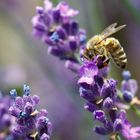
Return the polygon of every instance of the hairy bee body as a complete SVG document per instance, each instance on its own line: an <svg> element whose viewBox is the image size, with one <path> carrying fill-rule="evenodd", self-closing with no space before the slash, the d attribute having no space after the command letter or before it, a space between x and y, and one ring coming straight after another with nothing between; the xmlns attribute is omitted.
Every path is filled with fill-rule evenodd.
<svg viewBox="0 0 140 140"><path fill-rule="evenodd" d="M93 59L93 57L98 55L100 56L104 56L106 58L106 62L108 63L110 58L112 58L118 67L119 66L121 68L125 68L127 63L127 60L126 55L123 48L118 40L112 37L108 37L111 35L116 32L125 27L125 25L120 26L116 28L114 27L118 24L114 23L105 29L101 34L93 36L87 43L87 45L83 55L86 59L91 60Z"/></svg>
<svg viewBox="0 0 140 140"><path fill-rule="evenodd" d="M107 51L111 54L110 55L118 67L119 66L121 68L125 68L127 63L127 60L126 55L123 48L120 44L118 40L114 38L107 38L106 41L106 47Z"/></svg>

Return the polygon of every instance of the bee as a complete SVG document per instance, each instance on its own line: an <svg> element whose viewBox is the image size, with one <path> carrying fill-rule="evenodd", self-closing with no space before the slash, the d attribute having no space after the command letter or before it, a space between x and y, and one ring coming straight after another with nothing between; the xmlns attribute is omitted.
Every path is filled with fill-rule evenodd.
<svg viewBox="0 0 140 140"><path fill-rule="evenodd" d="M101 34L93 36L87 43L86 48L83 53L83 57L87 59L88 60L93 60L94 56L99 56L105 58L104 65L108 65L110 58L112 58L118 67L119 66L121 68L125 68L127 63L127 60L126 55L123 48L118 40L113 37L109 37L113 34L124 28L127 25L123 25L116 27L117 25L117 23L114 23L105 28Z"/></svg>

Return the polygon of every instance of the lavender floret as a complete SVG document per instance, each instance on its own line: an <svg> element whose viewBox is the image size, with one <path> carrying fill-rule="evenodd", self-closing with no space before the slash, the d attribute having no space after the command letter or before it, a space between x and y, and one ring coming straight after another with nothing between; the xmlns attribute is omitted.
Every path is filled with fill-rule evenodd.
<svg viewBox="0 0 140 140"><path fill-rule="evenodd" d="M51 54L60 58L60 59L71 60L76 62L77 63L78 61L75 55L79 55L80 51L79 51L82 46L85 45L86 41L85 43L86 37L85 30L79 28L79 23L73 18L79 13L78 10L75 10L69 7L69 5L65 2L60 2L55 8L50 0L45 0L44 3L44 8L38 6L36 9L36 15L32 18L33 30L33 34L38 37L48 45L48 50L49 54Z"/></svg>
<svg viewBox="0 0 140 140"><path fill-rule="evenodd" d="M133 79L131 79L131 73L128 71L124 71L122 75L123 75L124 80L122 81L121 90L123 94L123 99L127 102L129 103L133 100L138 89L137 81Z"/></svg>
<svg viewBox="0 0 140 140"><path fill-rule="evenodd" d="M39 98L37 95L31 96L30 93L30 88L28 85L24 85L23 90L24 94L22 97L16 96L16 98L14 94L14 103L10 106L9 111L10 114L16 118L15 126L13 127L12 132L14 136L17 136L23 139L33 139L31 138L39 139L43 139L47 138L47 140L51 139L50 138L51 132L51 127L52 129L51 123L47 117L47 111L44 109L43 109L39 111L37 110L37 106L39 103ZM13 95L12 93L11 97Z"/></svg>

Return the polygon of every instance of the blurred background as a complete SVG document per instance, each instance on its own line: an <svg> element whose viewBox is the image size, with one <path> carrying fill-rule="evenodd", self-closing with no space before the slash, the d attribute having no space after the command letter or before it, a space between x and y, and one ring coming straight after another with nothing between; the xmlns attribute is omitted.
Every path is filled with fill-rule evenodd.
<svg viewBox="0 0 140 140"><path fill-rule="evenodd" d="M20 90L24 83L29 84L33 94L37 94L41 97L40 108L46 108L49 113L49 117L53 124L53 129L52 140L84 140L99 139L101 138L92 131L93 123L92 115L83 109L84 101L80 97L78 91L76 75L64 67L64 63L53 56L47 54L47 46L39 40L32 36L32 28L31 19L35 14L35 7L38 5L43 6L43 0L0 0L0 89L3 93L8 94L11 88L16 88ZM131 71L133 78L137 80L140 84L140 73L139 75L140 66L140 0L67 0L70 6L81 11L77 18L82 28L86 29L88 38L92 37L93 35L101 32L106 27L112 23L116 22L120 25L127 24L127 27L114 35L120 41L126 52L128 60L127 68ZM121 82L121 70L113 64L111 66L111 76ZM135 124L140 119L136 117L135 120ZM56 4L59 0L51 0ZM140 96L138 91L137 95Z"/></svg>

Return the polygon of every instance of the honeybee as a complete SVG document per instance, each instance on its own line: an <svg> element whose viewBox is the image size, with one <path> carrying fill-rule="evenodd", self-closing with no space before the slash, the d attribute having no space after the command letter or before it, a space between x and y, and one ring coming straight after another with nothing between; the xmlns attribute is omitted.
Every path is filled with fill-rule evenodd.
<svg viewBox="0 0 140 140"><path fill-rule="evenodd" d="M112 58L118 67L119 66L121 68L125 68L127 63L127 60L126 55L123 48L118 40L112 37L108 37L115 33L124 28L127 25L123 25L116 27L117 25L117 23L114 23L105 28L101 34L93 36L87 43L86 48L83 54L83 57L89 60L91 60L95 57L93 56L97 56L97 55L105 58L105 64L106 66L109 62L110 58Z"/></svg>

